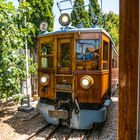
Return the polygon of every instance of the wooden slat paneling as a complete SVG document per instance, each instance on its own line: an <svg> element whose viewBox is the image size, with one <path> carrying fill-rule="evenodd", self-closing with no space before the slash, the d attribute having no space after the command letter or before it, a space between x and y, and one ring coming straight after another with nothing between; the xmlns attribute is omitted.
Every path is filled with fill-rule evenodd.
<svg viewBox="0 0 140 140"><path fill-rule="evenodd" d="M137 112L137 85L138 75L137 77L138 71L138 12L139 6L138 8L139 3L138 0L120 0L120 37L119 56L120 56L119 63L119 112L118 133L118 140L135 140L136 138L136 132Z"/></svg>
<svg viewBox="0 0 140 140"><path fill-rule="evenodd" d="M107 74L102 74L101 77L101 98L104 96L108 89L110 89L109 84L109 73Z"/></svg>
<svg viewBox="0 0 140 140"><path fill-rule="evenodd" d="M97 74L98 75L93 74L95 75L90 75L93 79L94 80L94 84L88 89L83 89L80 85L80 78L86 74L82 74L84 75L77 75L76 77L76 81L75 81L77 85L76 86L76 94L78 101L78 102L85 103L100 103L101 101L101 94L100 96L101 92L101 84L100 79L101 81L101 75Z"/></svg>

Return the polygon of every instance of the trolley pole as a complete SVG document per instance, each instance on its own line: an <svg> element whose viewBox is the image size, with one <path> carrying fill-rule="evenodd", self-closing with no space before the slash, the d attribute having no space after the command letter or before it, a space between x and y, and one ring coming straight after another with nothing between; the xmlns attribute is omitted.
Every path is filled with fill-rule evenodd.
<svg viewBox="0 0 140 140"><path fill-rule="evenodd" d="M102 7L103 9L102 4L102 0L101 1L101 17L102 27L103 25L103 18L102 13L103 15L103 11Z"/></svg>

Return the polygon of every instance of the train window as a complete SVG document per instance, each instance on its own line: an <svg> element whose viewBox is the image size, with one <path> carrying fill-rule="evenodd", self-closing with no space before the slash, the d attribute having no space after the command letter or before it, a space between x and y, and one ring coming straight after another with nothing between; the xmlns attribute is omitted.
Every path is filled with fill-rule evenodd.
<svg viewBox="0 0 140 140"><path fill-rule="evenodd" d="M49 58L42 57L41 61L42 63L42 67L45 68L49 68L53 67L53 62L51 57Z"/></svg>
<svg viewBox="0 0 140 140"><path fill-rule="evenodd" d="M104 41L103 42L103 59L104 61L108 61L108 42Z"/></svg>
<svg viewBox="0 0 140 140"><path fill-rule="evenodd" d="M100 42L97 38L96 40L77 40L76 51L76 55L77 69L98 69L97 66L98 68L99 56L99 46Z"/></svg>
<svg viewBox="0 0 140 140"><path fill-rule="evenodd" d="M70 65L70 43L62 43L60 47L60 63L61 67L69 67Z"/></svg>
<svg viewBox="0 0 140 140"><path fill-rule="evenodd" d="M53 54L53 44L51 43L47 43L49 44L43 44L42 47L41 52L42 50L42 55Z"/></svg>
<svg viewBox="0 0 140 140"><path fill-rule="evenodd" d="M52 62L53 58L53 44L52 43L48 43L46 44L42 44L41 47L41 64L42 68L49 68L53 67L53 60Z"/></svg>
<svg viewBox="0 0 140 140"><path fill-rule="evenodd" d="M103 41L103 70L107 70L108 68L108 51L109 43L105 41Z"/></svg>
<svg viewBox="0 0 140 140"><path fill-rule="evenodd" d="M112 50L112 68L117 68L118 67L118 63L117 54L115 50L113 48Z"/></svg>

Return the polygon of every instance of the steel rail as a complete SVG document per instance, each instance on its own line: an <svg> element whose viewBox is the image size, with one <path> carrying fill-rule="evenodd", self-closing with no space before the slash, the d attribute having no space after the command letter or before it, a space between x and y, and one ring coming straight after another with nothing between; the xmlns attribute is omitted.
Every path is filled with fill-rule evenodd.
<svg viewBox="0 0 140 140"><path fill-rule="evenodd" d="M49 122L47 125L46 123L46 125L42 127L38 130L27 137L25 140L30 140L34 137L36 136L47 128L50 124Z"/></svg>

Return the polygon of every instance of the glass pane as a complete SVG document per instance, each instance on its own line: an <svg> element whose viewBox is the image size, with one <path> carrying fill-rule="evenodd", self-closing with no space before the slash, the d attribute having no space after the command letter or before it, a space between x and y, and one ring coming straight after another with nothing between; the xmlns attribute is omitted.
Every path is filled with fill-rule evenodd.
<svg viewBox="0 0 140 140"><path fill-rule="evenodd" d="M49 68L53 67L53 43L45 43L47 44L42 44L41 47L41 64L42 68Z"/></svg>
<svg viewBox="0 0 140 140"><path fill-rule="evenodd" d="M43 44L41 48L41 53L42 55L53 54L53 44L51 43L46 43L48 44Z"/></svg>
<svg viewBox="0 0 140 140"><path fill-rule="evenodd" d="M76 52L76 68L80 70L98 70L99 68L99 50L100 40L79 40L77 41Z"/></svg>
<svg viewBox="0 0 140 140"><path fill-rule="evenodd" d="M105 42L104 40L103 45L103 59L104 61L108 61L108 42Z"/></svg>
<svg viewBox="0 0 140 140"><path fill-rule="evenodd" d="M107 63L103 63L103 70L107 70Z"/></svg>
<svg viewBox="0 0 140 140"><path fill-rule="evenodd" d="M42 57L41 61L42 63L42 67L45 68L49 68L53 67L53 60L52 62L53 58L54 57L46 57L48 58Z"/></svg>
<svg viewBox="0 0 140 140"><path fill-rule="evenodd" d="M99 42L100 44L99 40L78 40L77 43L76 52L76 56L77 60L89 60L98 59L99 53Z"/></svg>
<svg viewBox="0 0 140 140"><path fill-rule="evenodd" d="M70 65L70 43L63 43L62 45L61 43L60 50L60 63L61 67L69 67Z"/></svg>

